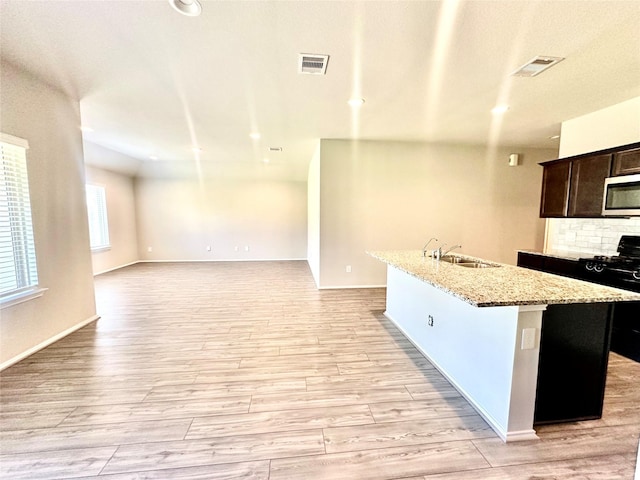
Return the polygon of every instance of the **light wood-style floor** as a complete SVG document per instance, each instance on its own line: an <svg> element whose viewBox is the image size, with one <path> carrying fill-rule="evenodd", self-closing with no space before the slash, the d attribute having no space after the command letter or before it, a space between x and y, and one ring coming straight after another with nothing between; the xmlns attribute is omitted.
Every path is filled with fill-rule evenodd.
<svg viewBox="0 0 640 480"><path fill-rule="evenodd" d="M541 427L539 441L504 444L469 405L384 317L385 289L316 290L306 262L243 262L235 263L137 264L96 278L99 321L2 372L0 478L13 479L181 479L344 480L491 479L632 479L640 429L640 365L611 354L604 418L599 421Z"/></svg>

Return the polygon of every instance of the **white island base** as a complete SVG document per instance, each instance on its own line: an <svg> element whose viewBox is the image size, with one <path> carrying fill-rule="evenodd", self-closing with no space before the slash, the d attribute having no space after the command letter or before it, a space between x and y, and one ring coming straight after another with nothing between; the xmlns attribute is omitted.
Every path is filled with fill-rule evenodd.
<svg viewBox="0 0 640 480"><path fill-rule="evenodd" d="M472 405L505 442L538 439L533 426L542 315L547 305L476 307L397 268L388 264L386 315L421 352Z"/></svg>

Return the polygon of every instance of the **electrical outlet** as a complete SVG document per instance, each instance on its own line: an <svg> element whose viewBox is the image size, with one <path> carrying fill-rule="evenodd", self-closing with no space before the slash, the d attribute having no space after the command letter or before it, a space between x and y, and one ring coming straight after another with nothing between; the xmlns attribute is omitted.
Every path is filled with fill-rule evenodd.
<svg viewBox="0 0 640 480"><path fill-rule="evenodd" d="M153 249L150 245L147 250L148 252L152 252L153 250Z"/></svg>
<svg viewBox="0 0 640 480"><path fill-rule="evenodd" d="M212 249L211 246L207 246L206 249L208 252L211 252Z"/></svg>
<svg viewBox="0 0 640 480"><path fill-rule="evenodd" d="M249 252L250 250L249 246L247 244L244 248L245 252Z"/></svg>
<svg viewBox="0 0 640 480"><path fill-rule="evenodd" d="M347 265L345 269L346 273L350 273L352 272L352 268L351 265Z"/></svg>
<svg viewBox="0 0 640 480"><path fill-rule="evenodd" d="M524 350L535 349L536 345L537 329L535 328L525 328L522 330L521 349Z"/></svg>

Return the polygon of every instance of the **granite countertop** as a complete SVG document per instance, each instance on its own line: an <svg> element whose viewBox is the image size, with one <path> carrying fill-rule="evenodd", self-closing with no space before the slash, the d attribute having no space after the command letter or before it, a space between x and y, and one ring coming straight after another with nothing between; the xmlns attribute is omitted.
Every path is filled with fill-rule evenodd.
<svg viewBox="0 0 640 480"><path fill-rule="evenodd" d="M466 255L462 257L498 266L494 268L468 268L422 256L421 250L406 250L404 251L373 251L368 254L466 302L479 307L554 304L621 302L619 301L640 301L640 294L629 291L618 289L519 267L487 261Z"/></svg>

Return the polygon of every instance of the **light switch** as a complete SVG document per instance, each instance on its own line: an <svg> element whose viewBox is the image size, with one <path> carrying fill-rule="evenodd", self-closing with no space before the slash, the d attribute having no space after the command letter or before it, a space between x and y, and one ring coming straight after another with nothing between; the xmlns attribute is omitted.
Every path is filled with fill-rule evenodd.
<svg viewBox="0 0 640 480"><path fill-rule="evenodd" d="M536 347L536 340L537 328L524 328L522 331L521 348L522 350L535 349Z"/></svg>

